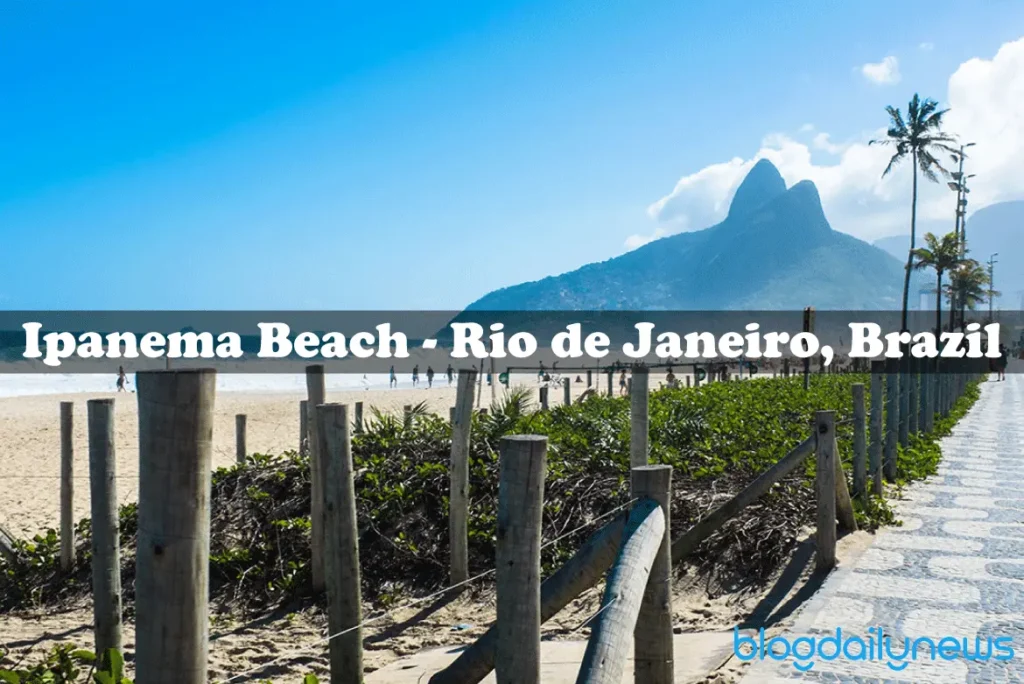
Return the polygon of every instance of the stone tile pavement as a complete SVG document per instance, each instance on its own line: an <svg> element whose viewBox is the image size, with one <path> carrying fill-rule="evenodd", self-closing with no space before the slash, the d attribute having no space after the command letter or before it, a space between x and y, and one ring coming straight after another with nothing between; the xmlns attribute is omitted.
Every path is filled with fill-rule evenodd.
<svg viewBox="0 0 1024 684"><path fill-rule="evenodd" d="M871 546L850 567L838 568L798 616L786 638L835 636L838 626L844 639L855 636L878 645L878 629L890 638L891 658L870 660L856 642L847 646L851 658L824 660L815 656L811 669L802 673L794 665L798 660L755 659L741 684L769 684L773 682L923 682L941 684L1024 682L1024 374L1008 374L1006 382L984 382L980 400L942 444L944 457L938 474L909 488L898 510L905 525L880 531ZM1013 659L932 659L931 647L924 643L911 650L906 639L931 638L936 645L946 635L966 641L969 654L1004 653L989 647L988 637L1012 637ZM807 653L808 642L797 643L799 653ZM827 656L834 652L833 645L822 645ZM887 661L905 669L893 670Z"/></svg>

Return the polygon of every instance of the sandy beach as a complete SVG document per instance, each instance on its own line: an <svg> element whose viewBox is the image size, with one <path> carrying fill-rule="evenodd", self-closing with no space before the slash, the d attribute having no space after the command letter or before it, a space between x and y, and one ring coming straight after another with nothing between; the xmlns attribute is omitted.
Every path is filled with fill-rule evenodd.
<svg viewBox="0 0 1024 684"><path fill-rule="evenodd" d="M0 398L0 483L0 523L16 536L30 536L49 528L59 528L60 458L60 402L74 401L74 431L75 521L88 516L90 508L88 477L87 400L112 396L115 400L115 421L118 485L118 498L123 502L135 501L137 494L138 448L137 399L135 394L110 392ZM306 394L295 392L220 392L216 395L213 467L232 465L235 459L235 415L247 415L247 445L249 453L276 453L297 448L299 436L299 404ZM455 388L435 387L431 389L357 390L328 392L328 401L344 403L364 402L367 418L371 405L385 412L401 413L404 405L426 401L432 411L445 415L455 399ZM485 388L484 398L489 404L489 391Z"/></svg>

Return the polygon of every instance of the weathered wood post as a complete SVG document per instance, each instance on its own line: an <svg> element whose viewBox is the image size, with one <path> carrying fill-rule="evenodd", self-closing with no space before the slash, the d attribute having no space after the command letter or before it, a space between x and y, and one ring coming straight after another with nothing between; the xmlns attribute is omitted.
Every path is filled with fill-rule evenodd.
<svg viewBox="0 0 1024 684"><path fill-rule="evenodd" d="M870 435L869 469L873 492L877 496L882 496L882 454L883 436L882 432L884 361L871 361Z"/></svg>
<svg viewBox="0 0 1024 684"><path fill-rule="evenodd" d="M456 419L456 407L453 406L449 408L449 421L450 425L454 426Z"/></svg>
<svg viewBox="0 0 1024 684"><path fill-rule="evenodd" d="M116 488L116 466L114 433L114 399L91 399L87 403L87 424L88 428L93 600L95 652L101 660L100 665L109 665L105 655L109 649L122 650L122 614L118 502Z"/></svg>
<svg viewBox="0 0 1024 684"><path fill-rule="evenodd" d="M689 388L691 387L691 379L689 375L688 374L685 378L686 387Z"/></svg>
<svg viewBox="0 0 1024 684"><path fill-rule="evenodd" d="M613 389L613 377L614 371L610 369L607 374L607 395L610 397L614 396Z"/></svg>
<svg viewBox="0 0 1024 684"><path fill-rule="evenodd" d="M909 401L908 430L910 434L918 435L919 429L920 397L920 385L919 364L918 359L911 357L908 361L910 372L909 381L910 385L909 390Z"/></svg>
<svg viewBox="0 0 1024 684"><path fill-rule="evenodd" d="M364 430L364 404L361 400L354 403L354 430L355 434L361 434Z"/></svg>
<svg viewBox="0 0 1024 684"><path fill-rule="evenodd" d="M331 682L360 683L363 678L361 621L361 594L356 501L353 476L353 466L348 407L340 404L326 404L317 407L317 423L319 427L319 451L322 455L325 478L323 507L325 518L325 577L328 601L329 634L335 637L330 640L330 664Z"/></svg>
<svg viewBox="0 0 1024 684"><path fill-rule="evenodd" d="M619 554L607 578L601 609L587 644L576 682L580 684L621 684L630 648L630 641L638 625L638 619L646 588L666 530L663 511L656 501L646 498L634 503L624 532Z"/></svg>
<svg viewBox="0 0 1024 684"><path fill-rule="evenodd" d="M300 456L308 457L308 441L309 437L308 414L308 401L303 399L300 403L299 418L300 428L299 451Z"/></svg>
<svg viewBox="0 0 1024 684"><path fill-rule="evenodd" d="M491 386L491 404L498 400L498 370L496 367L493 355L489 360L491 364L490 366ZM494 345L491 345L491 351L494 351Z"/></svg>
<svg viewBox="0 0 1024 684"><path fill-rule="evenodd" d="M633 382L630 397L630 456L631 468L648 465L649 417L649 399L648 395L649 371L646 366L637 365L633 369L632 376Z"/></svg>
<svg viewBox="0 0 1024 684"><path fill-rule="evenodd" d="M404 405L403 410L403 428L409 430L412 426L413 421L412 410L412 405Z"/></svg>
<svg viewBox="0 0 1024 684"><path fill-rule="evenodd" d="M586 372L587 381L586 379L587 386L588 389L592 387L593 381L592 370L588 369Z"/></svg>
<svg viewBox="0 0 1024 684"><path fill-rule="evenodd" d="M247 419L245 414L236 414L235 426L236 436L236 463L240 465L245 464L247 450L246 441L246 421Z"/></svg>
<svg viewBox="0 0 1024 684"><path fill-rule="evenodd" d="M469 577L468 564L468 515L469 493L469 459L476 373L475 369L460 369L458 373L456 405L452 410L452 440L450 466L449 521L449 538L451 552L450 565L450 584L455 585L466 581Z"/></svg>
<svg viewBox="0 0 1024 684"><path fill-rule="evenodd" d="M867 470L866 417L865 404L864 385L856 382L852 385L853 407L853 483L854 495L861 497L865 502L868 498Z"/></svg>
<svg viewBox="0 0 1024 684"><path fill-rule="evenodd" d="M216 376L213 370L140 371L136 376L139 422L139 459L140 463L136 589L136 681L148 684L199 684L207 682L208 650L209 541L213 416Z"/></svg>
<svg viewBox="0 0 1024 684"><path fill-rule="evenodd" d="M311 571L313 591L320 592L325 588L323 554L324 556L323 479L323 467L319 444L316 407L326 403L326 385L323 365L311 365L306 367L307 401L306 415L307 419L307 447L309 454L311 489Z"/></svg>
<svg viewBox="0 0 1024 684"><path fill-rule="evenodd" d="M74 563L74 524L73 520L74 462L73 439L73 402L60 402L61 469L60 490L60 564L61 570L66 572L71 569Z"/></svg>
<svg viewBox="0 0 1024 684"><path fill-rule="evenodd" d="M549 407L548 394L548 386L543 386L539 389L539 393L540 405L542 411L547 411Z"/></svg>
<svg viewBox="0 0 1024 684"><path fill-rule="evenodd" d="M896 361L889 359L887 363L886 392L886 436L883 469L883 473L887 481L894 482L896 473L897 444L899 425L899 377Z"/></svg>
<svg viewBox="0 0 1024 684"><path fill-rule="evenodd" d="M496 580L497 584L497 620L498 630L495 665L497 684L540 684L540 560L543 495L546 464L547 438L534 435L516 435L502 438L500 444L499 498L497 516Z"/></svg>
<svg viewBox="0 0 1024 684"><path fill-rule="evenodd" d="M845 532L857 532L857 526L853 504L843 467L837 439L833 448L835 468L836 498L836 510L839 528Z"/></svg>
<svg viewBox="0 0 1024 684"><path fill-rule="evenodd" d="M899 420L898 424L899 438L899 444L906 449L909 443L909 434L910 384L909 377L908 358L904 357L897 361L899 368Z"/></svg>
<svg viewBox="0 0 1024 684"><path fill-rule="evenodd" d="M672 684L674 679L673 630L672 618L671 545L671 491L672 467L668 465L646 465L633 468L631 472L632 497L653 499L661 507L665 521L665 530L660 548L651 569L634 632L634 681L638 684Z"/></svg>
<svg viewBox="0 0 1024 684"><path fill-rule="evenodd" d="M563 378L563 397L564 405L569 406L572 404L571 391L571 382L569 377Z"/></svg>
<svg viewBox="0 0 1024 684"><path fill-rule="evenodd" d="M836 470L834 462L837 458L834 449L835 444L834 411L818 411L815 415L815 433L817 437L816 458L816 474L817 520L816 541L817 549L816 566L819 571L829 571L835 566L837 534L836 518Z"/></svg>

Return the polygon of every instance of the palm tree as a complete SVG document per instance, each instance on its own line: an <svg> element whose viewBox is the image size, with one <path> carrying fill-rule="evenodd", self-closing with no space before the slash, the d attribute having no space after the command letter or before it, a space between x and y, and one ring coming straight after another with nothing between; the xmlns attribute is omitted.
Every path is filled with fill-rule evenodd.
<svg viewBox="0 0 1024 684"><path fill-rule="evenodd" d="M916 92L908 105L906 121L898 108L887 106L886 110L890 118L886 138L870 141L871 146L876 144L895 146L895 151L882 175L886 177L898 163L910 156L913 170L913 180L910 247L905 273L902 307L902 330L907 330L907 318L910 277L913 266L916 231L916 209L918 190L918 169L929 181L938 182L937 171L948 178L949 172L939 162L936 157L939 152L960 153L952 145L955 141L954 137L941 131L943 117L949 110L939 110L937 101L927 98L922 100Z"/></svg>
<svg viewBox="0 0 1024 684"><path fill-rule="evenodd" d="M936 300L936 334L940 333L942 328L941 315L943 285L942 280L943 274L957 267L962 262L956 233L948 233L940 238L929 232L924 237L926 247L913 249L910 255L912 260L916 258L916 262L912 262L915 269L933 268L937 275ZM904 330L906 323L904 318Z"/></svg>
<svg viewBox="0 0 1024 684"><path fill-rule="evenodd" d="M956 266L950 270L950 281L946 288L947 297L951 302L955 301L962 306L973 311L978 305L987 302L989 297L999 296L999 292L990 290L991 281L986 267L973 259L964 259ZM961 325L966 324L962 316Z"/></svg>

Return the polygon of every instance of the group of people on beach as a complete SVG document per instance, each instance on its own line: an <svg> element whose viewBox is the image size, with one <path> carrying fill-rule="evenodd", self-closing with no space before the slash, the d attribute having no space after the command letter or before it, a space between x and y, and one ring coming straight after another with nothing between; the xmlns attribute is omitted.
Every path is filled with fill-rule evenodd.
<svg viewBox="0 0 1024 684"><path fill-rule="evenodd" d="M398 380L395 368L392 364L389 371L389 388L397 388L398 384ZM413 387L418 387L420 382L420 375L419 366L418 364L413 367L411 376ZM431 366L427 366L426 372L427 388L432 388L435 372ZM449 363L445 373L449 387L454 383L454 368Z"/></svg>

